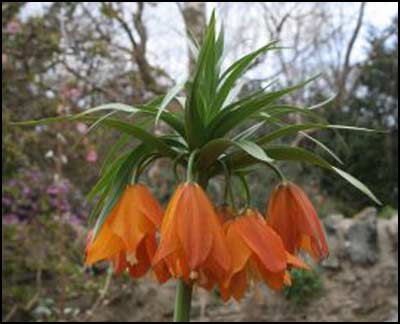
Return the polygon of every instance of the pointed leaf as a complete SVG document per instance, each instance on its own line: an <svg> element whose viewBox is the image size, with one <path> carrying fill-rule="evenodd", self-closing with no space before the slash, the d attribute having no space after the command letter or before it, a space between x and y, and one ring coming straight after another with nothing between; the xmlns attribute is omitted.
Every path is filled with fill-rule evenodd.
<svg viewBox="0 0 400 324"><path fill-rule="evenodd" d="M176 84L174 87L173 86L170 90L165 96L158 109L158 112L155 120L155 124L157 125L161 115L165 109L169 104L176 96L181 90L183 87L185 83L186 82L184 82Z"/></svg>
<svg viewBox="0 0 400 324"><path fill-rule="evenodd" d="M366 195L372 200L379 205L382 205L381 201L375 196L369 188L360 181L353 176L346 172L338 168L332 166L332 169L339 175L355 187Z"/></svg>
<svg viewBox="0 0 400 324"><path fill-rule="evenodd" d="M245 140L240 140L240 141L233 142L240 147L242 149L248 154L253 157L261 161L268 162L273 162L273 161L260 146L253 142Z"/></svg>

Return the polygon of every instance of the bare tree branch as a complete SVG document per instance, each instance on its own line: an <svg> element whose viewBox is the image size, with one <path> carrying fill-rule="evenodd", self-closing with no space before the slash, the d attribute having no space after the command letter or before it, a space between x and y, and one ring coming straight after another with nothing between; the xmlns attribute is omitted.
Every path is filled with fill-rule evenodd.
<svg viewBox="0 0 400 324"><path fill-rule="evenodd" d="M355 42L359 34L362 25L363 19L366 3L362 2L359 9L356 25L349 42L347 46L345 57L342 69L339 77L338 84L338 93L336 103L336 107L340 107L346 95L346 85L350 72L352 68L350 65L350 59L352 51L354 47Z"/></svg>

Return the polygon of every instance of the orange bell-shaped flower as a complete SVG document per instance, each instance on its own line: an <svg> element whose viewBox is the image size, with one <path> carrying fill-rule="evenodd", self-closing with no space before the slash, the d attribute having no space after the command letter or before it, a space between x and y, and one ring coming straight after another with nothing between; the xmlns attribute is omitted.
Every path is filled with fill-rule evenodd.
<svg viewBox="0 0 400 324"><path fill-rule="evenodd" d="M100 229L98 234L94 241L89 240L86 251L86 264L90 265L98 261L107 259L112 262L114 273L120 273L126 269L128 269L131 276L137 278L143 276L149 269L151 265L151 261L157 248L155 233L161 222L163 212L161 207L158 202L144 185L140 184L135 184L128 186ZM163 282L169 278L167 269L161 263L154 270L159 281Z"/></svg>
<svg viewBox="0 0 400 324"><path fill-rule="evenodd" d="M268 203L267 214L267 218L269 223L281 237L287 250L291 253L295 253L301 249L306 251L317 261L327 257L329 253L326 238L321 224L316 211L310 200L302 189L298 186L292 183L281 184L275 188Z"/></svg>
<svg viewBox="0 0 400 324"><path fill-rule="evenodd" d="M238 300L242 298L248 286L249 286L261 281L265 282L269 287L275 290L279 290L285 285L290 285L290 276L287 270L291 267L295 267L308 269L307 265L297 258L287 252L284 247L282 240L274 230L268 226L260 214L255 210L247 209L240 217L232 221L228 221L224 226L224 232L226 237L226 241L232 256L232 266L230 275L226 281L220 286L221 297L225 301L232 297Z"/></svg>
<svg viewBox="0 0 400 324"><path fill-rule="evenodd" d="M207 289L212 289L217 282L221 282L227 275L230 267L230 256L225 243L221 226L213 206L203 189L197 183L191 182L186 182L178 186L168 205L161 227L161 237L159 246L152 263L156 266L164 260L172 276L178 278L183 278L186 283L193 282Z"/></svg>

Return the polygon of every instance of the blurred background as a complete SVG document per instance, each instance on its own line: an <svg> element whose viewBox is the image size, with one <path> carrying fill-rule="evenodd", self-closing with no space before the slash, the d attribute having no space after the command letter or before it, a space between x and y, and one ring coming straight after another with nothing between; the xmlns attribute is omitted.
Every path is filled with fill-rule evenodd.
<svg viewBox="0 0 400 324"><path fill-rule="evenodd" d="M333 124L344 124L385 130L384 134L344 132L340 135L326 131L308 133L336 152L344 162L344 168L369 186L384 203L376 207L367 198L338 178L320 169L299 164L280 165L291 179L301 184L311 196L324 223L331 249L331 256L311 273L295 272L293 286L278 295L261 287L250 292L242 302L223 305L216 295L195 291L192 313L194 320L243 321L397 321L398 312L398 6L396 2L364 3L272 3L137 2L67 3L2 2L2 320L7 321L167 321L171 318L174 282L158 287L151 277L136 282L127 276L111 277L106 263L86 270L83 266L83 253L88 226L87 217L92 206L86 202L85 196L95 182L105 155L120 134L100 128L85 137L90 125L82 123L65 123L25 128L12 126L10 122L65 115L110 102L141 103L163 93L171 86L186 79L194 66L186 35L190 30L199 40L211 11L215 8L218 22L224 25L226 36L226 64L272 40L277 40L288 49L261 57L243 79L241 94L251 92L276 79L281 87L291 85L320 72L323 76L312 85L287 97L291 104L310 106L336 95L333 101L318 112ZM162 161L150 169L144 178L164 205L175 185L169 164ZM270 192L277 180L264 170L253 174L251 185L253 203L263 211ZM285 143L324 152L304 135L285 138ZM292 115L291 122L301 122L301 116ZM218 182L210 187L218 197Z"/></svg>

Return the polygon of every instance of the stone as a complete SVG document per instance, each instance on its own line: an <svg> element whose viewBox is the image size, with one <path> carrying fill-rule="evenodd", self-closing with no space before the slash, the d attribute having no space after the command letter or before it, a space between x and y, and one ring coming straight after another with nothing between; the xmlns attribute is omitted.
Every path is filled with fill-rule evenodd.
<svg viewBox="0 0 400 324"><path fill-rule="evenodd" d="M354 263L362 265L374 265L378 260L378 255L379 251L377 241L378 236L377 227L377 210L372 207L368 207L360 212L360 213L354 216L353 221L345 234L345 251L348 258Z"/></svg>
<svg viewBox="0 0 400 324"><path fill-rule="evenodd" d="M321 264L324 268L331 270L337 270L340 268L340 264L339 259L338 257L334 255L330 255L327 259L323 260Z"/></svg>
<svg viewBox="0 0 400 324"><path fill-rule="evenodd" d="M341 214L332 214L330 215L329 215L323 219L323 223L326 231L328 235L331 234L335 234L337 231L339 223L344 219L344 216Z"/></svg>
<svg viewBox="0 0 400 324"><path fill-rule="evenodd" d="M398 248L398 215L395 215L388 221L387 230L389 236L392 242L393 247L397 252Z"/></svg>

